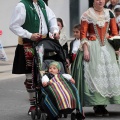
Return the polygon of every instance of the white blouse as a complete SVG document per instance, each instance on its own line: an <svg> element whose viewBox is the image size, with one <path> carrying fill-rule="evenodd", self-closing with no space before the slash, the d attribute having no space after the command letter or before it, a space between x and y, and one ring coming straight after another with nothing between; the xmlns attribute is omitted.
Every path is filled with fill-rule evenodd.
<svg viewBox="0 0 120 120"><path fill-rule="evenodd" d="M80 46L80 39L76 39L73 43L72 53L76 54Z"/></svg>
<svg viewBox="0 0 120 120"><path fill-rule="evenodd" d="M17 35L23 38L27 38L30 39L32 35L32 33L30 33L30 32L26 30L21 27L24 23L26 18L26 10L24 4L20 2L21 3L18 3L13 12L13 14L11 18L10 26L9 27L12 32ZM49 27L50 31L52 34L60 32L59 31L59 27L58 29L56 17L52 10L46 5L45 4L48 19ZM34 5L39 17L40 17L38 11L39 13L38 9L40 10L42 21L42 25L45 27L42 27L42 35L46 35L48 32L47 26L45 20L45 19L41 10L40 7L38 7L37 3L34 3L33 1L33 5ZM39 29L39 33L41 33L40 27Z"/></svg>

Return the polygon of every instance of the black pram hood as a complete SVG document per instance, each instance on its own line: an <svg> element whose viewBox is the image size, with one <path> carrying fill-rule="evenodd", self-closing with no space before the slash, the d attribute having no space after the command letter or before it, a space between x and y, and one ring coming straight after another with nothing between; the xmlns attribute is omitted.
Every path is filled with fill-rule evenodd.
<svg viewBox="0 0 120 120"><path fill-rule="evenodd" d="M52 52L56 52L57 54L57 58L58 56L59 61L64 62L66 61L65 55L62 47L59 43L58 40L53 39L49 38L46 38L41 40L37 43L37 47L38 46L43 44L44 49L44 53Z"/></svg>

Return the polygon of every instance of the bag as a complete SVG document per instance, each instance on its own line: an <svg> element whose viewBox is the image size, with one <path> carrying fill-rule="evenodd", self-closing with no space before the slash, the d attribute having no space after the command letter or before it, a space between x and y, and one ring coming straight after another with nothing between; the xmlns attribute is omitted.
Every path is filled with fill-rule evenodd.
<svg viewBox="0 0 120 120"><path fill-rule="evenodd" d="M37 55L39 63L39 68L41 71L43 62L44 49L43 44L39 46L36 46Z"/></svg>
<svg viewBox="0 0 120 120"><path fill-rule="evenodd" d="M118 51L120 47L120 36L114 36L116 37L109 38L108 41L112 46L115 50L116 51Z"/></svg>
<svg viewBox="0 0 120 120"><path fill-rule="evenodd" d="M0 60L3 61L8 61L8 59L3 47L1 40L0 41Z"/></svg>

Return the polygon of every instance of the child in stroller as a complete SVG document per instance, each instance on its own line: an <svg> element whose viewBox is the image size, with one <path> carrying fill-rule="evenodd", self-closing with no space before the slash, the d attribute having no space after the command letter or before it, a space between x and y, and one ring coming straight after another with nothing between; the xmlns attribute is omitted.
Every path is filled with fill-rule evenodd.
<svg viewBox="0 0 120 120"><path fill-rule="evenodd" d="M44 89L47 93L47 95L51 98L52 102L56 108L55 112L57 113L55 117L54 115L55 119L52 115L51 114L49 110L48 115L52 116L52 118L56 120L58 116L58 113L63 113L64 110L64 114L65 112L66 114L72 112L75 108L76 110L76 114L75 118L78 120L82 120L84 118L82 114L82 111L79 98L78 95L77 90L73 84L75 83L75 82L71 75L69 74L64 74L66 73L62 74L60 73L61 69L60 63L56 61L52 61L54 62L51 62L49 66L48 71L42 78L42 84L44 88Z"/></svg>
<svg viewBox="0 0 120 120"><path fill-rule="evenodd" d="M80 120L84 119L84 116L82 114L82 107L81 107L77 89L76 88L74 85L75 81L72 79L71 75L67 74L61 74L62 73L66 73L65 64L66 58L65 60L64 52L61 46L57 41L48 39L46 40L41 40L37 46L39 46L43 45L44 49L44 53L48 53L46 54L44 54L42 66L44 66L44 64L48 67L49 65L48 73L46 73L42 78L42 75L40 73L41 70L39 66L40 59L38 57L38 55L34 55L36 56L34 62L34 70L33 68L34 73L33 78L34 76L34 86L36 89L36 86L40 86L40 91L36 90L36 110L37 108L36 114L39 114L39 107L41 113L46 112L49 117L50 120L57 120L60 114L71 114L71 120L76 120L74 119ZM53 62L48 65L44 62L46 61L50 61L51 59L55 61ZM56 70L55 74L50 70L53 69L53 65ZM76 114L71 112L76 109ZM61 72L60 74L60 69L62 71L64 68L64 72ZM49 54L49 52L52 53L56 53L54 54ZM40 117L40 115L36 115L38 116L39 119ZM35 118L34 116L31 118ZM59 62L62 64L60 65ZM35 112L30 112L32 113L36 112L34 111ZM56 62L56 61L60 61L58 62Z"/></svg>

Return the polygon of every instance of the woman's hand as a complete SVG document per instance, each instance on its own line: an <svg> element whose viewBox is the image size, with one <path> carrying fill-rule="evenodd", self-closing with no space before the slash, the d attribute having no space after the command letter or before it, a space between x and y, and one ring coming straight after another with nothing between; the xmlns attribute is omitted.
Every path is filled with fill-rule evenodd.
<svg viewBox="0 0 120 120"><path fill-rule="evenodd" d="M70 80L71 83L75 84L75 81L72 77Z"/></svg>
<svg viewBox="0 0 120 120"><path fill-rule="evenodd" d="M88 46L85 44L83 45L84 51L84 60L87 62L89 62L90 58L90 55L88 50Z"/></svg>
<svg viewBox="0 0 120 120"><path fill-rule="evenodd" d="M84 52L84 60L87 62L89 62L90 58L89 52L90 51L86 50Z"/></svg>

